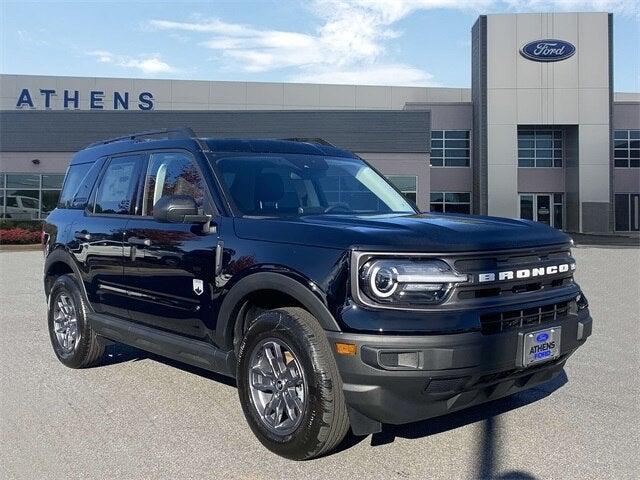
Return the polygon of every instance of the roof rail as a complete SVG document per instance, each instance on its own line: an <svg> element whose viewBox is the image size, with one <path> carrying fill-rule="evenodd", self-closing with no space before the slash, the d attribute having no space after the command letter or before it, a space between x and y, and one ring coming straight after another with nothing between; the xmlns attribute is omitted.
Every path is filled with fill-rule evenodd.
<svg viewBox="0 0 640 480"><path fill-rule="evenodd" d="M188 127L178 127L180 128L155 130L139 132L123 136L111 138L106 140L95 142L84 148L88 148L108 144L120 141L133 140L140 139L146 137L165 135L168 138L197 139L196 135L192 129Z"/></svg>
<svg viewBox="0 0 640 480"><path fill-rule="evenodd" d="M321 138L317 137L293 137L289 138L285 138L281 140L297 142L312 143L337 148L336 146L329 142Z"/></svg>

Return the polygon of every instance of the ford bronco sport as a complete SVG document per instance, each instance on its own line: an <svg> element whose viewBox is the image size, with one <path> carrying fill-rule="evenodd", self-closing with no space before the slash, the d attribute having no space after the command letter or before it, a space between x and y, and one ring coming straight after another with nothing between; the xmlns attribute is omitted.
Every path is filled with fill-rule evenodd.
<svg viewBox="0 0 640 480"><path fill-rule="evenodd" d="M383 423L402 424L441 415L531 388L559 374L568 358L591 334L592 323L586 299L573 277L575 266L568 235L531 221L475 216L420 213L393 185L358 156L317 139L261 140L200 139L188 129L136 134L91 145L72 157L58 206L47 218L43 233L45 291L48 301L48 326L54 351L61 362L73 369L98 365L109 342L119 342L235 378L241 405L251 429L268 449L290 459L308 459L330 452L351 428L355 436L379 432Z"/></svg>

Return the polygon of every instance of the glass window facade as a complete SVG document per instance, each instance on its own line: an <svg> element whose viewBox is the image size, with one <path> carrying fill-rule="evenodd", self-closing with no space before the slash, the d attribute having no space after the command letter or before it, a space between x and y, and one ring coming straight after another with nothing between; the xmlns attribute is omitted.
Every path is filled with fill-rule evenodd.
<svg viewBox="0 0 640 480"><path fill-rule="evenodd" d="M561 130L542 129L538 130L518 130L518 167L562 167L563 163L563 135Z"/></svg>
<svg viewBox="0 0 640 480"><path fill-rule="evenodd" d="M417 202L417 176L388 175L387 179L397 187L401 191L404 196L415 203Z"/></svg>
<svg viewBox="0 0 640 480"><path fill-rule="evenodd" d="M614 133L614 165L618 168L640 168L640 130L616 130Z"/></svg>
<svg viewBox="0 0 640 480"><path fill-rule="evenodd" d="M432 212L449 213L456 213L471 214L471 194L468 192L431 192L430 197L430 209Z"/></svg>
<svg viewBox="0 0 640 480"><path fill-rule="evenodd" d="M19 220L36 220L45 218L57 205L64 176L63 174L0 174L0 217Z"/></svg>
<svg viewBox="0 0 640 480"><path fill-rule="evenodd" d="M470 167L470 132L467 130L433 130L431 133L431 166L458 167Z"/></svg>

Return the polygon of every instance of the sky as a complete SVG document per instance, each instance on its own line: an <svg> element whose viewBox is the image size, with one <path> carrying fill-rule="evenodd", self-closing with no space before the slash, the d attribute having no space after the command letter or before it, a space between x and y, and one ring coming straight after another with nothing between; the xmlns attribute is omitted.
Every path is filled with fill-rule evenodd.
<svg viewBox="0 0 640 480"><path fill-rule="evenodd" d="M387 85L470 87L470 30L478 15L483 13L569 11L608 11L614 13L614 86L616 91L640 91L640 0L225 0L203 1L58 1L0 0L0 73L16 74L252 81L302 82Z"/></svg>

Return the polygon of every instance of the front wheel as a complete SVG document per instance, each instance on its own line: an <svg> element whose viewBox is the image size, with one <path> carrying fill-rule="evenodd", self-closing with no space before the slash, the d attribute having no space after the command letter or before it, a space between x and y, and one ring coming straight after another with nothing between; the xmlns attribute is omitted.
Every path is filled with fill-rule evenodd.
<svg viewBox="0 0 640 480"><path fill-rule="evenodd" d="M324 332L315 318L304 309L291 307L263 312L249 328L241 343L238 356L237 379L240 399L245 416L253 432L266 447L278 455L295 460L305 460L325 454L337 446L347 433L349 424L340 376Z"/></svg>

